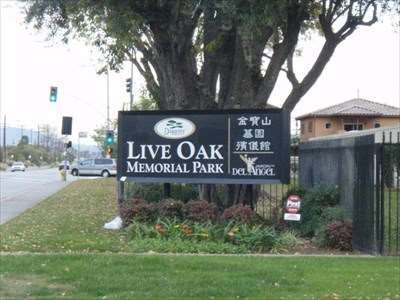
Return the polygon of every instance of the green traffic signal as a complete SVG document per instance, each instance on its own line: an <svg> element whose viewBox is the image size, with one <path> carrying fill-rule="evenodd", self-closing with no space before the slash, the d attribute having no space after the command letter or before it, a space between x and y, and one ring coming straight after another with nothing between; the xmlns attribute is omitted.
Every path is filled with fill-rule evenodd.
<svg viewBox="0 0 400 300"><path fill-rule="evenodd" d="M56 102L57 100L57 87L51 87L50 92L50 102Z"/></svg>
<svg viewBox="0 0 400 300"><path fill-rule="evenodd" d="M110 145L114 144L114 132L112 130L108 130L110 131L107 131L106 136L106 145Z"/></svg>

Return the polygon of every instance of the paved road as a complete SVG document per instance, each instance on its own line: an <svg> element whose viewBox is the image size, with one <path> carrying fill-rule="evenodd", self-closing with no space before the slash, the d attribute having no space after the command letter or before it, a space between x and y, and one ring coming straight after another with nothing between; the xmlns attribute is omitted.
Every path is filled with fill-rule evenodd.
<svg viewBox="0 0 400 300"><path fill-rule="evenodd" d="M0 225L10 220L33 206L37 203L61 189L77 178L68 175L67 182L61 181L60 174L56 168L50 169L37 169L33 170L28 168L25 172L0 172Z"/></svg>

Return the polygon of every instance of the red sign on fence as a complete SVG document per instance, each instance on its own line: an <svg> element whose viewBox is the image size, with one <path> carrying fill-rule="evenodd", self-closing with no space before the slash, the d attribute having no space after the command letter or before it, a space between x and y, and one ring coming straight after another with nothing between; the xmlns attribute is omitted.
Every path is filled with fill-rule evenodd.
<svg viewBox="0 0 400 300"><path fill-rule="evenodd" d="M285 209L284 220L295 221L300 221L301 216L300 212L301 202L302 199L297 195L289 195L287 199Z"/></svg>

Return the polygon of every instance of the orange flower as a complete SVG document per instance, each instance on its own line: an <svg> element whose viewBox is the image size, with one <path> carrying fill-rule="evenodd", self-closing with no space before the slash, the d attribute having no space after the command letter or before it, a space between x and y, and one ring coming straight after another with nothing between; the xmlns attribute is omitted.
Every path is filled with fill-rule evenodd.
<svg viewBox="0 0 400 300"><path fill-rule="evenodd" d="M162 235L166 233L166 231L162 224L156 224L155 226L155 230L160 234Z"/></svg>
<svg viewBox="0 0 400 300"><path fill-rule="evenodd" d="M182 227L182 231L185 235L189 236L192 235L193 231L192 231L191 227L185 224L183 224Z"/></svg>

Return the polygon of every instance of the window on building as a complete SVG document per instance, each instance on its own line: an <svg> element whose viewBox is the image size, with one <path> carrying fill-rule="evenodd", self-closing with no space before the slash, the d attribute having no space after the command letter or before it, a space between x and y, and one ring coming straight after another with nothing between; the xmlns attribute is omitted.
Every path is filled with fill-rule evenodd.
<svg viewBox="0 0 400 300"><path fill-rule="evenodd" d="M326 123L325 126L326 129L330 129L331 127L331 123Z"/></svg>
<svg viewBox="0 0 400 300"><path fill-rule="evenodd" d="M312 120L311 122L310 120L308 123L308 132L312 132L313 124Z"/></svg>
<svg viewBox="0 0 400 300"><path fill-rule="evenodd" d="M301 134L304 134L305 132L305 123L303 122L301 122Z"/></svg>
<svg viewBox="0 0 400 300"><path fill-rule="evenodd" d="M351 123L347 123L349 124L344 124L344 130L346 131L363 130L363 124Z"/></svg>
<svg viewBox="0 0 400 300"><path fill-rule="evenodd" d="M380 123L375 123L374 126L376 128L380 128L381 127Z"/></svg>

